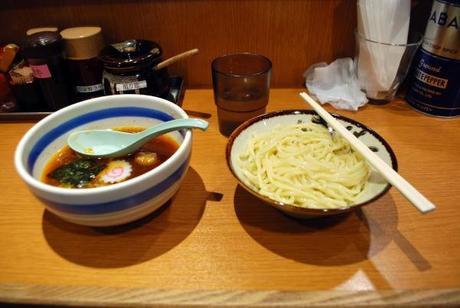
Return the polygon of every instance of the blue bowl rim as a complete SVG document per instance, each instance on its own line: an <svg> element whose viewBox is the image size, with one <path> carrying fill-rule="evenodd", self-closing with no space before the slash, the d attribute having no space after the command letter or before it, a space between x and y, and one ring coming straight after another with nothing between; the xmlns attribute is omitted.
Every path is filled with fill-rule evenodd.
<svg viewBox="0 0 460 308"><path fill-rule="evenodd" d="M187 150L187 145L191 145L192 132L189 130L186 131L185 136L177 151L165 162L156 168L142 175L124 182L108 186L94 188L70 189L52 186L44 183L34 177L28 170L27 164L28 158L25 159L26 163L23 163L24 150L27 143L31 141L34 136L41 128L54 119L59 118L74 110L79 110L91 105L96 104L102 105L101 103L115 100L122 101L128 98L138 98L144 100L149 100L153 103L159 103L170 107L184 118L188 118L187 113L180 107L171 102L161 98L152 96L135 94L122 94L118 95L105 96L87 100L68 106L55 112L36 123L31 129L29 129L21 139L16 148L14 159L16 169L21 178L30 186L40 191L50 194L69 196L93 195L106 194L118 190L131 187L159 173L170 166L174 160ZM83 206L86 204L80 204Z"/></svg>

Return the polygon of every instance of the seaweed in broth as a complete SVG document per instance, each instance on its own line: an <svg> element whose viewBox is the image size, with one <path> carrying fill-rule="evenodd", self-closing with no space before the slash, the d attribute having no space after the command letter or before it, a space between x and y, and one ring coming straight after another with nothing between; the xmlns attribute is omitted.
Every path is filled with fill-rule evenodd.
<svg viewBox="0 0 460 308"><path fill-rule="evenodd" d="M110 158L90 158L82 156L71 149L66 145L53 155L46 165L42 177L42 181L50 185L68 188L91 188L110 185L136 177L149 171L155 168L172 156L179 146L173 138L167 135L163 135L152 139L145 144L138 150L130 155L124 156L116 159ZM123 180L118 180L122 174L116 174L113 181L110 181L112 174L107 174L108 171L113 171L122 170L121 166L129 166L129 174L125 172ZM135 133L144 130L144 128L136 127L118 127L113 130Z"/></svg>

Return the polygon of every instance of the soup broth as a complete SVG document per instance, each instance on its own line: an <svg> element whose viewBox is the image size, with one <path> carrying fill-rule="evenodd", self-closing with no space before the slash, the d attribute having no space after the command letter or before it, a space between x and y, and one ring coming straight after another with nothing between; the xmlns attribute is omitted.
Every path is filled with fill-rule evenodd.
<svg viewBox="0 0 460 308"><path fill-rule="evenodd" d="M163 135L152 139L145 144L137 151L129 155L117 158L91 158L80 155L66 145L53 155L49 161L45 166L41 179L44 183L55 186L69 188L91 188L105 186L125 181L143 174L155 168L165 161L175 153L179 146L173 138L167 135ZM144 128L136 127L120 127L113 130L135 133L144 130Z"/></svg>

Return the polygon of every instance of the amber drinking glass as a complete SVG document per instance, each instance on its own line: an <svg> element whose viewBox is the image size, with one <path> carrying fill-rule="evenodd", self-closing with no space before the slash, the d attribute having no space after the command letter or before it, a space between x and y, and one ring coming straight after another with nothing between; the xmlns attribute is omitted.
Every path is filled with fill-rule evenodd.
<svg viewBox="0 0 460 308"><path fill-rule="evenodd" d="M229 136L234 129L242 123L247 120L258 115L265 113L266 107L268 103L272 63L269 59L261 55L246 53L240 53L222 56L213 60L212 65L212 74L215 105L216 103L220 131L224 136Z"/></svg>

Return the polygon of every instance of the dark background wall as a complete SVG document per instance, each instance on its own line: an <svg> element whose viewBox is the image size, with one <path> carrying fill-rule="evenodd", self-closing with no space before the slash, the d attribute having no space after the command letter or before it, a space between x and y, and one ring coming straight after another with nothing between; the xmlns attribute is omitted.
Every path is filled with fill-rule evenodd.
<svg viewBox="0 0 460 308"><path fill-rule="evenodd" d="M27 29L34 27L53 25L61 29L74 26L101 25L107 44L133 38L154 40L160 43L164 50L165 58L195 47L201 49L199 54L170 68L172 73L184 76L189 87L211 87L210 64L213 58L222 54L241 51L247 51L264 54L273 61L272 87L299 87L303 85L303 73L311 64L324 61L329 62L339 57L354 55L354 39L353 32L356 26L356 0L156 0L2 0L0 4L0 43L19 42L24 36ZM431 1L420 1L431 5Z"/></svg>

